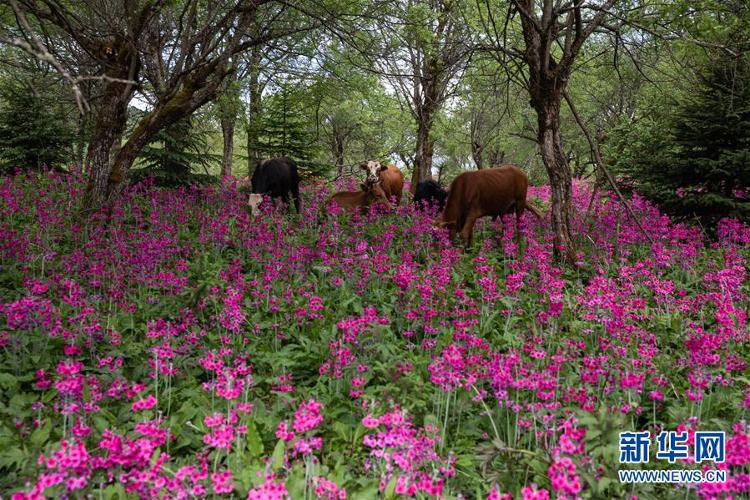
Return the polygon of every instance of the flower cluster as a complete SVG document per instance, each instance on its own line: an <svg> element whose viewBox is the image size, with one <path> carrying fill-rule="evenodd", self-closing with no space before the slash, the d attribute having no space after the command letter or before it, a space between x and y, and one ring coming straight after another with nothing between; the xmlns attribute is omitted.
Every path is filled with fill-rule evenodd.
<svg viewBox="0 0 750 500"><path fill-rule="evenodd" d="M364 426L377 432L364 436L363 441L364 445L371 450L367 468L380 473L380 489L384 490L391 481L395 481L395 493L411 497L420 493L430 496L441 497L446 479L454 476L454 457L444 458L435 450L439 442L438 429L429 425L422 428L415 428L407 414L396 406L392 410L378 417L369 414L361 421Z"/></svg>

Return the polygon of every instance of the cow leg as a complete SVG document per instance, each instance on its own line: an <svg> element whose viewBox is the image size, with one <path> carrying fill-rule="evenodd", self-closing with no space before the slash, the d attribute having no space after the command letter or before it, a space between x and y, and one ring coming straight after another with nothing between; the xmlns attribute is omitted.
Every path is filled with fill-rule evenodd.
<svg viewBox="0 0 750 500"><path fill-rule="evenodd" d="M281 196L281 198L286 206L285 209L291 209L291 204L290 193L287 189Z"/></svg>
<svg viewBox="0 0 750 500"><path fill-rule="evenodd" d="M471 246L473 237L473 231L475 223L478 217L470 213L467 217L463 227L461 230L460 234L462 238L466 243L467 248Z"/></svg>

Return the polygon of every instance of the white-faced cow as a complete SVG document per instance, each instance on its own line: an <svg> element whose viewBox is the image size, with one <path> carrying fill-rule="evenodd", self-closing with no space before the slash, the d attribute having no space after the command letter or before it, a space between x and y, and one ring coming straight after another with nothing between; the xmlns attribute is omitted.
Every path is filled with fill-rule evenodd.
<svg viewBox="0 0 750 500"><path fill-rule="evenodd" d="M367 172L366 183L372 184L379 182L389 201L395 195L397 205L400 204L403 192L404 179L404 175L399 168L394 165L383 166L379 161L369 160L359 166Z"/></svg>

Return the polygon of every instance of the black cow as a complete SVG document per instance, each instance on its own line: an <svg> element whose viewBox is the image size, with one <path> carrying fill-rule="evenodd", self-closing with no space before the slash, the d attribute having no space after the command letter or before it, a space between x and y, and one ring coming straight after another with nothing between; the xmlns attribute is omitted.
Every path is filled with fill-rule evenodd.
<svg viewBox="0 0 750 500"><path fill-rule="evenodd" d="M297 212L300 213L300 199L299 188L300 180L297 169L296 163L291 159L287 157L280 157L265 161L255 169L251 181L253 193L268 195L274 198L282 198L288 205L290 194L294 197L294 204Z"/></svg>
<svg viewBox="0 0 750 500"><path fill-rule="evenodd" d="M418 182L413 200L415 204L422 205L427 204L436 205L442 212L449 192L441 186L435 180Z"/></svg>

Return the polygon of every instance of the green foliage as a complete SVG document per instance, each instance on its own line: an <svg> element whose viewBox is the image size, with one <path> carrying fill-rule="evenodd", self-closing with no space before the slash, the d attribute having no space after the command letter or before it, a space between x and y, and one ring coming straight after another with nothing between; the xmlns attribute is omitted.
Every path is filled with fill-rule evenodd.
<svg viewBox="0 0 750 500"><path fill-rule="evenodd" d="M325 172L329 167L315 160L318 149L317 137L314 119L306 113L305 99L306 95L304 87L293 87L288 84L282 84L277 92L264 99L264 110L260 122L260 133L258 141L258 150L267 158L286 156L293 158L297 162L302 176L319 175Z"/></svg>
<svg viewBox="0 0 750 500"><path fill-rule="evenodd" d="M723 217L750 217L750 202L746 191L750 183L750 57L719 58L700 71L700 85L694 91L679 97L674 113L668 114L658 108L621 127L616 135L615 150L619 152L617 167L619 172L629 177L635 188L671 213L698 218L704 223L713 224Z"/></svg>
<svg viewBox="0 0 750 500"><path fill-rule="evenodd" d="M144 167L131 172L131 176L136 179L153 176L159 185L172 186L192 183L209 177L209 167L220 162L222 157L211 153L211 146L208 133L210 129L197 118L189 117L163 129L157 133L154 139L142 151L139 158ZM202 177L194 173L196 169L203 169L205 173Z"/></svg>
<svg viewBox="0 0 750 500"><path fill-rule="evenodd" d="M354 51L335 46L330 51L324 66L325 70L310 89L317 97L319 104L320 141L323 146L321 160L335 164L340 160L348 169L366 159L378 159L383 160L387 157L407 157L414 152L414 139L408 132L413 125L413 118L400 107L396 97L387 93L378 76L364 72L357 67L365 64ZM336 151L337 139L343 147L341 151ZM343 158L337 158L337 154L342 154Z"/></svg>
<svg viewBox="0 0 750 500"><path fill-rule="evenodd" d="M0 172L10 173L17 167L38 169L44 166L61 168L71 157L70 148L74 135L73 129L65 117L65 110L60 104L60 94L55 85L45 78L39 78L34 81L19 81L6 78L0 81Z"/></svg>

